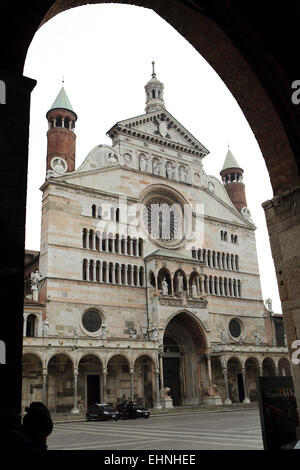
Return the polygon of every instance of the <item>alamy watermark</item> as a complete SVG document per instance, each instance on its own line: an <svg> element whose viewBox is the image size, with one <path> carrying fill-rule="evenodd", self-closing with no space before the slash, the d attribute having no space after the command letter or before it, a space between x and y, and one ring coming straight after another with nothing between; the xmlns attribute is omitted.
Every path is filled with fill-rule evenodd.
<svg viewBox="0 0 300 470"><path fill-rule="evenodd" d="M296 80L292 82L291 88L295 90L292 94L291 98L292 102L294 105L298 105L300 102L300 80Z"/></svg>
<svg viewBox="0 0 300 470"><path fill-rule="evenodd" d="M296 340L292 342L291 349L297 349L293 352L292 357L292 363L295 365L299 365L300 363L300 340Z"/></svg>
<svg viewBox="0 0 300 470"><path fill-rule="evenodd" d="M172 201L168 201L163 197L153 197L143 204L137 203L129 204L127 200L126 196L119 196L118 214L110 212L114 210L111 204L107 202L101 204L101 208L95 215L98 219L96 227L96 233L101 232L101 238L116 239L116 235L119 239L129 237L135 239L141 238L146 241L161 243L166 246L177 246L184 241L185 249L190 253L193 248L199 248L203 246L204 234L204 204L197 202L193 204L183 204Z"/></svg>
<svg viewBox="0 0 300 470"><path fill-rule="evenodd" d="M6 104L6 85L4 81L2 80L0 80L0 104Z"/></svg>
<svg viewBox="0 0 300 470"><path fill-rule="evenodd" d="M0 364L6 364L6 345L4 341L0 340Z"/></svg>

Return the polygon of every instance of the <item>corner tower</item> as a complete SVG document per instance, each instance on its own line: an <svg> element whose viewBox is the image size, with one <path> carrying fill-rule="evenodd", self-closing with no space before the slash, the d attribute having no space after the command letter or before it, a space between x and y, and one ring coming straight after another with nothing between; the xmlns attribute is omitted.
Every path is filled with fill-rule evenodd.
<svg viewBox="0 0 300 470"><path fill-rule="evenodd" d="M229 148L228 150L223 167L220 173L224 186L233 204L239 212L245 207L247 207L247 203L245 190L245 186L243 182L243 170L237 162Z"/></svg>
<svg viewBox="0 0 300 470"><path fill-rule="evenodd" d="M74 131L77 116L73 109L69 99L63 85L54 102L46 115L48 122L49 129L47 133L47 171L55 169L62 172L70 172L75 170L75 160L76 138Z"/></svg>

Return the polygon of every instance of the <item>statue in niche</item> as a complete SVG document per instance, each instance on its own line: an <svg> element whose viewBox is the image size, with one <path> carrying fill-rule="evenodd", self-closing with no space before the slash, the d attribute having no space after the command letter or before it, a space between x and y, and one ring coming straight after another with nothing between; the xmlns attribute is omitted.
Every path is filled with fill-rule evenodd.
<svg viewBox="0 0 300 470"><path fill-rule="evenodd" d="M226 330L223 328L221 332L221 342L222 344L226 344L227 340Z"/></svg>
<svg viewBox="0 0 300 470"><path fill-rule="evenodd" d="M167 177L169 178L173 178L173 169L171 163L168 163L166 169Z"/></svg>
<svg viewBox="0 0 300 470"><path fill-rule="evenodd" d="M168 294L168 282L167 284L166 279L165 276L162 282L162 294L163 296L167 296Z"/></svg>
<svg viewBox="0 0 300 470"><path fill-rule="evenodd" d="M107 339L107 332L106 327L104 324L102 327L102 338L103 340Z"/></svg>
<svg viewBox="0 0 300 470"><path fill-rule="evenodd" d="M153 163L153 172L155 175L159 175L160 173L160 165L158 161L156 160L154 160Z"/></svg>
<svg viewBox="0 0 300 470"><path fill-rule="evenodd" d="M177 293L179 293L183 292L183 276L180 272L177 277Z"/></svg>
<svg viewBox="0 0 300 470"><path fill-rule="evenodd" d="M140 161L140 170L143 171L147 171L147 162L144 156L141 156Z"/></svg>
<svg viewBox="0 0 300 470"><path fill-rule="evenodd" d="M196 282L195 281L192 285L192 296L193 298L197 298L198 296L198 290Z"/></svg>
<svg viewBox="0 0 300 470"><path fill-rule="evenodd" d="M129 339L132 340L134 339L134 330L130 328L129 331Z"/></svg>
<svg viewBox="0 0 300 470"><path fill-rule="evenodd" d="M48 319L47 317L43 323L42 333L43 337L48 337L49 329L49 324Z"/></svg>
<svg viewBox="0 0 300 470"><path fill-rule="evenodd" d="M76 327L74 327L73 331L73 335L74 339L77 339L78 337L78 331Z"/></svg>

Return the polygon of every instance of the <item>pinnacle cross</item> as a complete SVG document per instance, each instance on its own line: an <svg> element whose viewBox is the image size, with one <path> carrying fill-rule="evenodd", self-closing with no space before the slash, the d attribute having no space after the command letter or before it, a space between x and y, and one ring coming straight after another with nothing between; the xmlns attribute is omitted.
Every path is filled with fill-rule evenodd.
<svg viewBox="0 0 300 470"><path fill-rule="evenodd" d="M154 65L155 67L155 63L156 62L152 61L152 76L153 78L156 77L155 70Z"/></svg>

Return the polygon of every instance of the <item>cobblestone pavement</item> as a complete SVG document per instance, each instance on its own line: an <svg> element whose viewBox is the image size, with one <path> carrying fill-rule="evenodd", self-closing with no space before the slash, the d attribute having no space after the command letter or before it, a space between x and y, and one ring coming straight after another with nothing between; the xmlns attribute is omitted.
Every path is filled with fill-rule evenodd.
<svg viewBox="0 0 300 470"><path fill-rule="evenodd" d="M48 450L55 450L258 450L263 448L259 414L258 410L250 409L249 410L219 413L191 413L151 416L148 420L141 418L134 420L125 420L102 422L97 421L83 422L55 423L53 432L48 439Z"/></svg>

